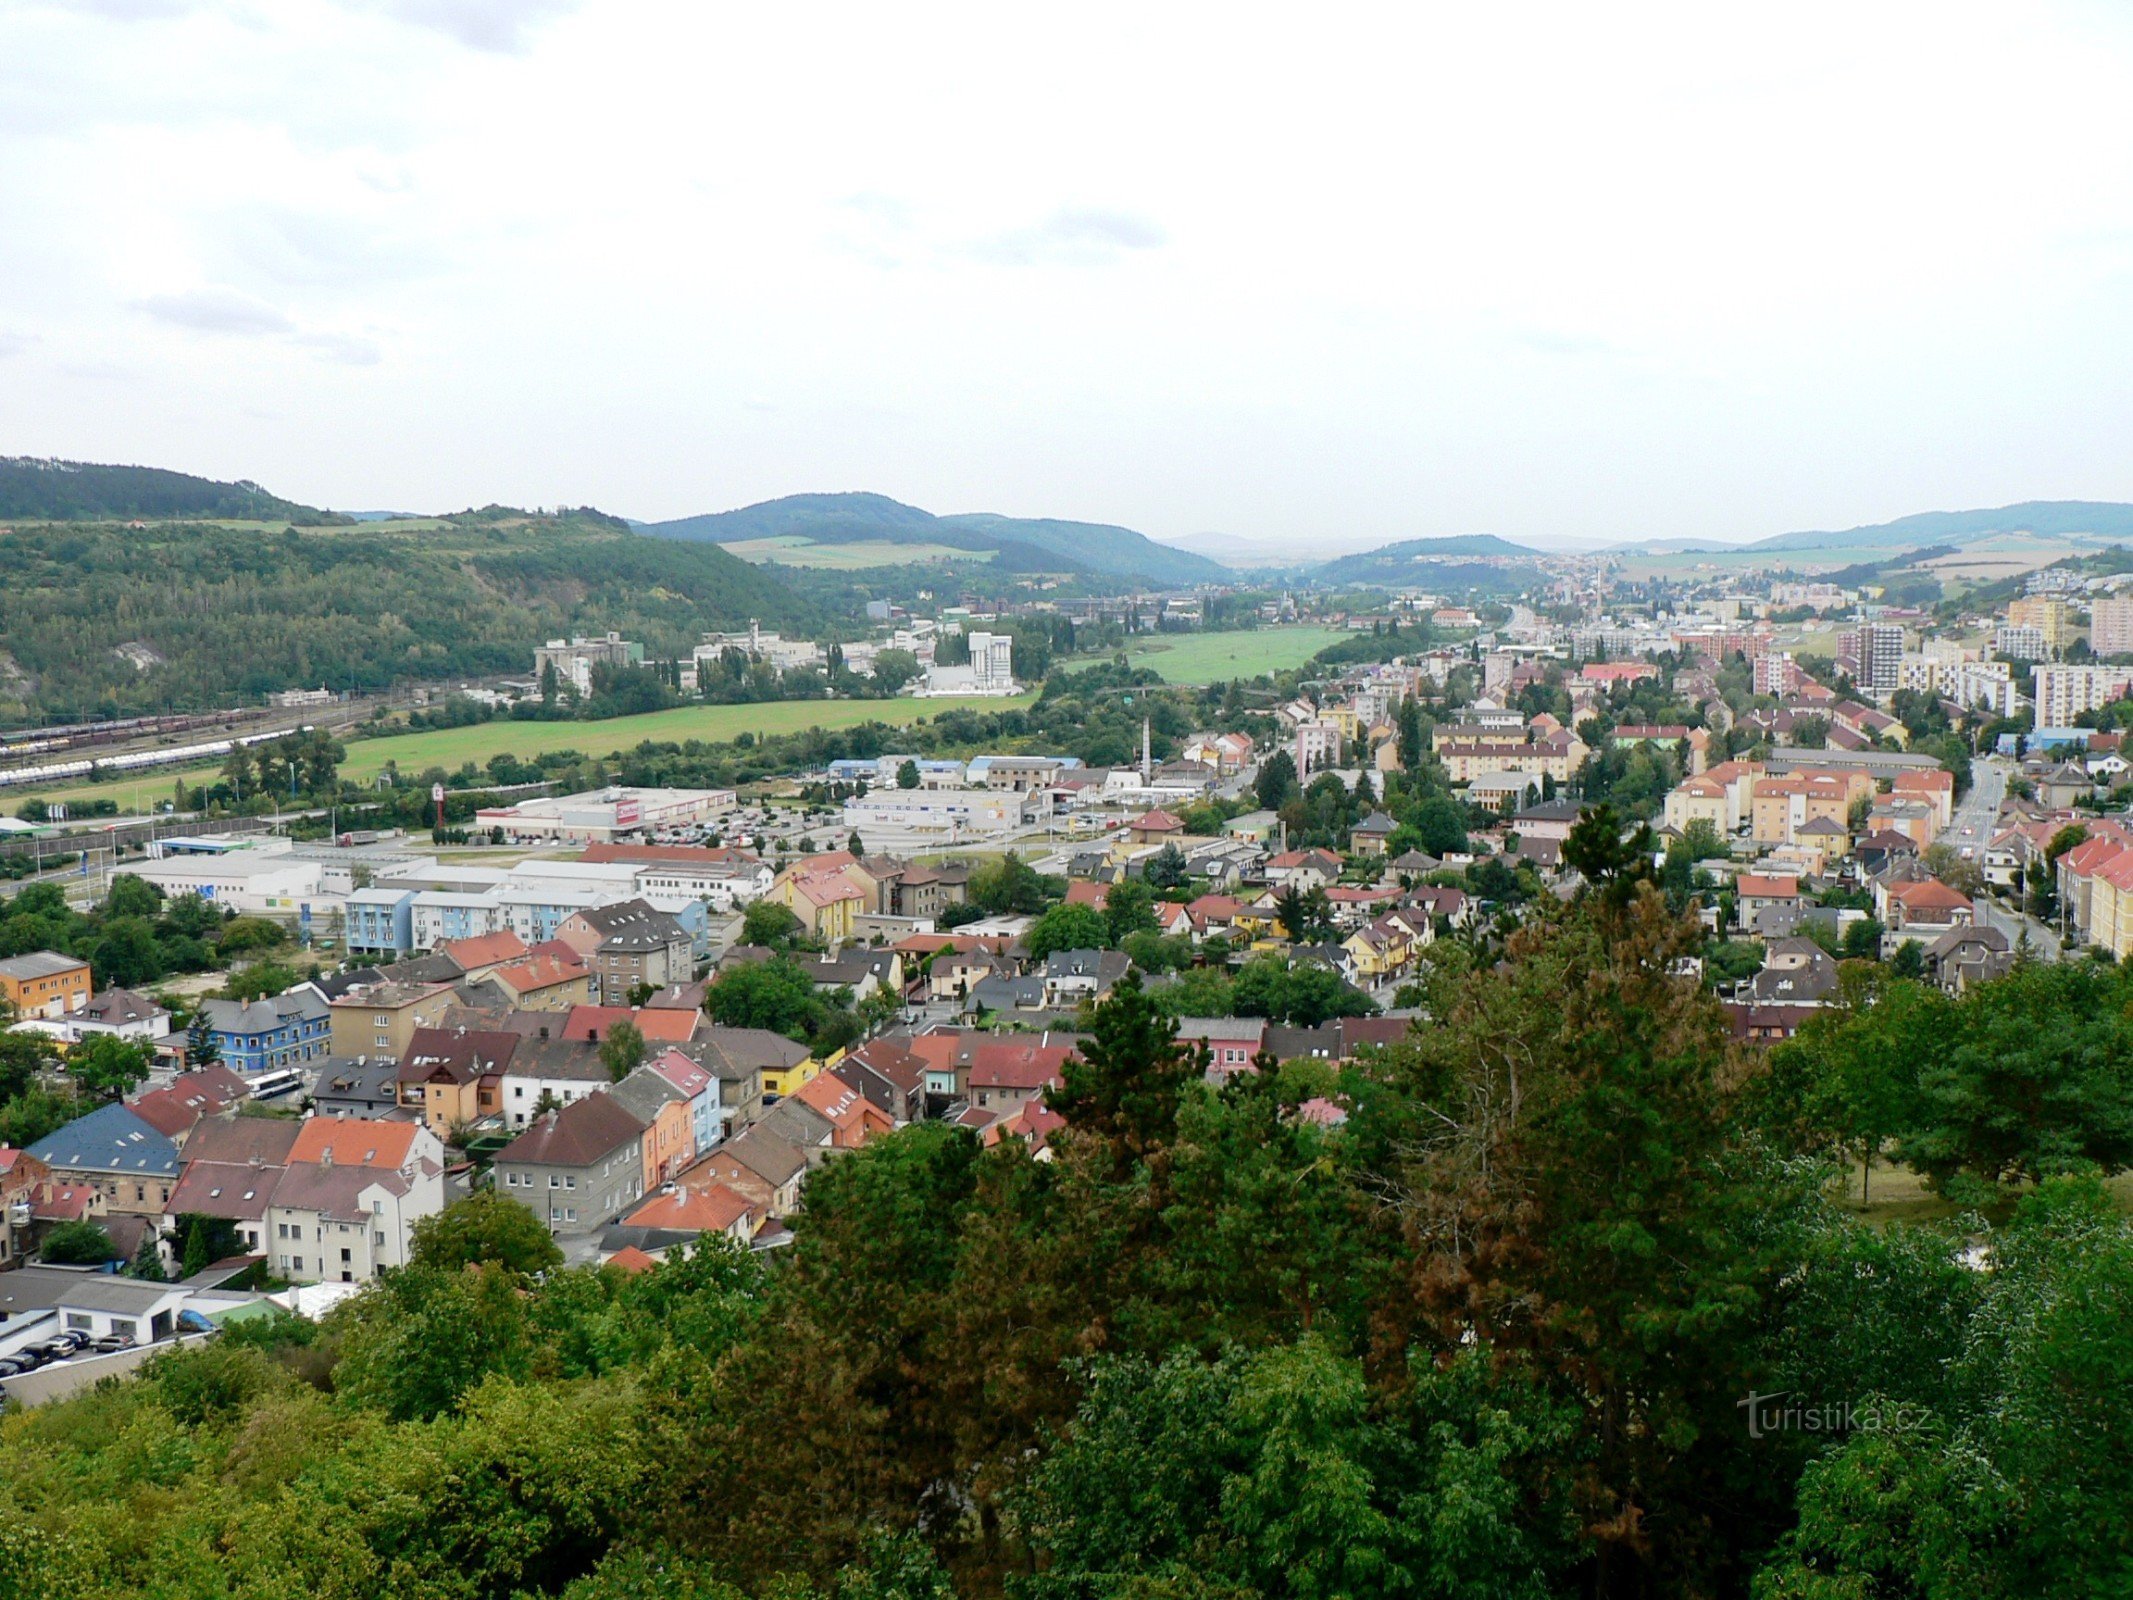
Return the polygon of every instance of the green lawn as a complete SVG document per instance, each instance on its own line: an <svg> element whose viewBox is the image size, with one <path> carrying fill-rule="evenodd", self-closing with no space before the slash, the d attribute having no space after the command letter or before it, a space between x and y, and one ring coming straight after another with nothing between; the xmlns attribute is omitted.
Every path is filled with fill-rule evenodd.
<svg viewBox="0 0 2133 1600"><path fill-rule="evenodd" d="M954 705L993 711L1028 707L1036 697L1030 696L952 700L902 698L888 701L775 702L743 705L689 707L598 722L499 722L350 742L342 771L345 778L364 783L394 761L403 773L418 773L434 765L452 770L470 759L478 765L503 752L525 759L551 750L574 749L593 757L625 751L646 740L725 742L746 731L769 736L814 728L839 729L874 721L906 726Z"/></svg>
<svg viewBox="0 0 2133 1600"><path fill-rule="evenodd" d="M1011 698L989 697L871 701L796 701L724 706L696 706L603 721L525 722L502 720L463 727L349 741L341 774L350 781L366 783L394 761L402 772L415 776L435 765L450 771L471 760L479 766L501 752L527 759L547 751L573 749L595 757L625 751L646 740L728 742L744 731L769 736L812 728L839 729L874 721L906 726L952 707L996 711L1025 708L1034 703L1034 693ZM213 765L187 769L169 767L100 784L71 784L47 790L0 790L0 804L10 813L34 794L46 799L114 798L127 808L168 799L175 777L197 782Z"/></svg>
<svg viewBox="0 0 2133 1600"><path fill-rule="evenodd" d="M1320 650L1350 636L1345 630L1313 625L1168 635L1142 639L1127 649L1130 660L1158 672L1167 683L1198 686L1235 678L1252 678L1272 671L1297 668Z"/></svg>

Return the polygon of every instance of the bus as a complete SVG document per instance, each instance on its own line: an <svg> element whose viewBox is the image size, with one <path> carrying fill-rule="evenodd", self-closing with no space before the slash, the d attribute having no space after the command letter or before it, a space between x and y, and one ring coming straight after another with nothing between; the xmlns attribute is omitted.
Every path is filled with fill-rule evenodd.
<svg viewBox="0 0 2133 1600"><path fill-rule="evenodd" d="M262 1073L249 1081L249 1096L255 1100L273 1099L301 1089L304 1085L305 1076L299 1069L287 1068Z"/></svg>

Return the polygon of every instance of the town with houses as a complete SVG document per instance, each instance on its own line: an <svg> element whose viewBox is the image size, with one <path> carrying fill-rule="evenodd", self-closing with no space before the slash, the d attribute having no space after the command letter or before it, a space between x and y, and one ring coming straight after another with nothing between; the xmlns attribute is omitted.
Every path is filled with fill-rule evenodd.
<svg viewBox="0 0 2133 1600"><path fill-rule="evenodd" d="M1710 935L1683 977L1712 987L1742 1042L1780 1041L1839 996L1844 962L1879 962L1957 993L2027 960L2133 952L2133 763L2120 748L2133 703L2133 587L2047 568L1993 614L1943 621L1825 581L1718 584L1624 604L1589 562L1563 561L1548 592L1497 605L1399 592L1334 619L1354 636L1390 640L1381 658L1268 679L1243 711L1160 737L1144 716L1137 760L1099 764L1068 748L845 757L749 791L620 786L484 804L468 831L483 850L444 851L403 830L304 842L277 831L166 832L121 870L158 902L279 925L331 957L279 992L183 1000L95 980L92 962L44 949L0 959L0 989L17 1031L49 1041L51 1073L113 1040L136 1053L139 1077L0 1162L0 1387L34 1404L159 1341L208 1331L270 1303L315 1315L407 1262L418 1225L479 1190L522 1202L572 1261L639 1271L708 1234L765 1252L789 1242L813 1173L873 1139L919 1121L953 1124L984 1145L1020 1140L1041 1161L1062 1118L1047 1102L1104 998L1129 980L1167 1004L1214 1084L1293 1060L1346 1064L1428 1025L1424 979L1441 940L1486 950L1533 905L1578 892L1577 833L1598 826L1648 854L1655 879ZM880 641L828 647L751 628L707 638L677 677L733 655L790 672L908 652L919 695L1014 694L1013 638L982 614L915 619L879 605ZM643 666L643 647L614 634L548 641L511 695L591 691L600 668ZM90 1228L108 1243L102 1267L49 1260L47 1241ZM1198 623L1198 596L1131 602L1174 628ZM1329 1094L1301 1114L1338 1123L1344 1107ZM1265 607L1267 626L1294 620L1288 596Z"/></svg>

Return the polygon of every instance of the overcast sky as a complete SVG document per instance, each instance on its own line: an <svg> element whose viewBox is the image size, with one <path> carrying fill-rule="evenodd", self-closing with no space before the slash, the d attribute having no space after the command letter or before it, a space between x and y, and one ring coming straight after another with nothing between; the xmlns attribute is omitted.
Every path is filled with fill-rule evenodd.
<svg viewBox="0 0 2133 1600"><path fill-rule="evenodd" d="M2133 7L1994 4L1338 7L731 5L681 0L8 0L0 6L0 452L171 465L346 509L580 503L660 519L806 490L872 488L927 507L1119 521L1167 539L1214 529L1300 551L1435 534L1738 538L2032 498L2133 497Z"/></svg>

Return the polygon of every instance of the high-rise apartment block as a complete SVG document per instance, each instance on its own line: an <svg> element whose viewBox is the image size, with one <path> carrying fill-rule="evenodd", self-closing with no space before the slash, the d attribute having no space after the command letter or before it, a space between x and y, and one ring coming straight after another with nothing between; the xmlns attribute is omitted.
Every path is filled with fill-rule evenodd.
<svg viewBox="0 0 2133 1600"><path fill-rule="evenodd" d="M2096 600L2092 606L2090 646L2094 654L2103 657L2133 654L2133 596L2112 596Z"/></svg>
<svg viewBox="0 0 2133 1600"><path fill-rule="evenodd" d="M2008 605L2008 622L2016 626L2033 626L2040 630L2047 652L2062 652L2072 640L2072 607L2065 600L2049 595L2036 595L2014 600Z"/></svg>
<svg viewBox="0 0 2133 1600"><path fill-rule="evenodd" d="M2040 664L2034 670L2035 728L2068 728L2083 714L2125 697L2133 684L2133 669L2119 667Z"/></svg>

